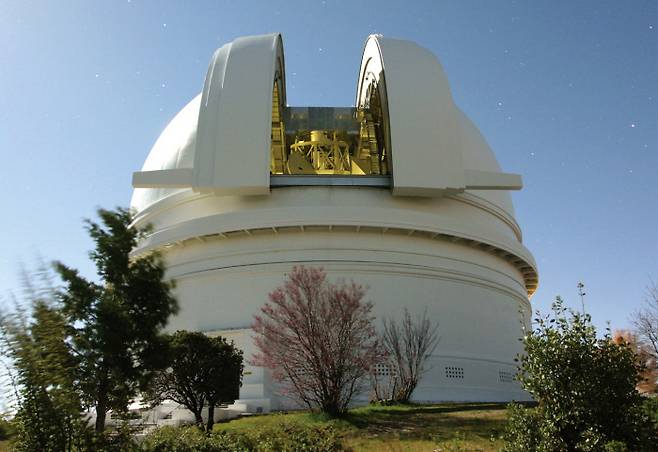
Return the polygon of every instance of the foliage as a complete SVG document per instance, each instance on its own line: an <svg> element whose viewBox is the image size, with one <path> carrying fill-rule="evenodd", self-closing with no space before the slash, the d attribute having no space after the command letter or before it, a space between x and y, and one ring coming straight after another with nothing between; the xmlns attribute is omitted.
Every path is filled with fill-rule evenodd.
<svg viewBox="0 0 658 452"><path fill-rule="evenodd" d="M199 332L178 331L168 338L169 366L155 377L146 397L156 403L169 399L181 404L194 413L197 425L203 426L202 411L208 405L208 416L207 429L212 430L215 406L220 403L231 403L239 397L239 390L242 381L243 363L243 353L221 336L211 337Z"/></svg>
<svg viewBox="0 0 658 452"><path fill-rule="evenodd" d="M141 444L143 450L151 452L184 452L201 450L206 451L214 450L208 446L209 438L202 430L195 426L173 427L175 426L164 426L156 429L149 433L143 440Z"/></svg>
<svg viewBox="0 0 658 452"><path fill-rule="evenodd" d="M275 379L282 384L286 393L313 409L318 409L333 416L341 415L345 412L354 395L362 389L363 382L369 371L381 358L379 344L371 315L372 303L362 301L366 291L354 282L334 284L328 282L324 270L317 268L300 267L294 267L282 285L269 295L269 300L261 309L261 315L256 315L253 327L258 352L253 359L253 364L271 369Z"/></svg>
<svg viewBox="0 0 658 452"><path fill-rule="evenodd" d="M197 427L161 427L147 436L142 443L142 449L147 452L189 452L202 451L206 452L223 451L260 451L264 452L293 451L321 452L342 450L340 440L335 429L329 426L304 426L283 423L272 427L240 432L214 431L206 435Z"/></svg>
<svg viewBox="0 0 658 452"><path fill-rule="evenodd" d="M372 384L376 400L381 401L389 400L396 403L408 403L423 374L427 371L425 367L426 362L436 348L439 339L437 333L438 325L433 323L427 318L427 309L415 321L405 307L403 319L399 322L391 319L383 319L383 331L381 340L385 353L386 359L383 365L387 367L389 376L383 378L378 375L375 368L371 375Z"/></svg>
<svg viewBox="0 0 658 452"><path fill-rule="evenodd" d="M77 380L84 404L96 408L96 432L103 432L105 425L106 412L111 409L122 413L139 390L146 387L155 370L162 367L164 339L160 333L171 314L176 311L176 302L170 292L173 283L164 281L165 268L159 255L155 253L131 258L130 253L147 231L131 228L132 216L130 212L120 208L115 211L100 209L98 212L102 225L87 220L87 228L96 248L89 253L96 266L101 283L90 281L79 275L78 271L56 262L56 269L66 286L59 295L67 327L67 344L71 345L77 360Z"/></svg>
<svg viewBox="0 0 658 452"><path fill-rule="evenodd" d="M33 275L24 275L26 301L13 312L4 314L0 322L3 355L8 359L8 366L15 395L16 413L12 422L16 435L14 446L16 450L64 450L84 442L87 435L86 426L80 415L82 408L79 401L79 394L75 383L77 361L66 342L66 320L57 306L47 270L41 270Z"/></svg>
<svg viewBox="0 0 658 452"><path fill-rule="evenodd" d="M649 375L653 380L651 381L652 385L642 388L649 392L655 393L657 388L655 378L658 373L658 287L654 282L647 288L647 294L644 306L633 314L632 318L638 347L645 357Z"/></svg>
<svg viewBox="0 0 658 452"><path fill-rule="evenodd" d="M650 420L654 426L654 428L658 431L658 398L646 398L643 403L643 410L645 414Z"/></svg>
<svg viewBox="0 0 658 452"><path fill-rule="evenodd" d="M92 435L87 439L87 443L78 450L84 451L107 452L113 452L117 451L126 452L137 452L141 449L134 436L139 428L131 425L124 421L110 431L106 430L103 434L96 434Z"/></svg>
<svg viewBox="0 0 658 452"><path fill-rule="evenodd" d="M272 428L260 430L249 435L255 445L255 449L259 451L307 451L305 452L337 451L342 450L340 439L338 434L333 427L320 425L316 426L301 426L284 422Z"/></svg>
<svg viewBox="0 0 658 452"><path fill-rule="evenodd" d="M545 427L550 427L550 423L544 426L539 411L534 408L526 408L518 404L513 403L508 406L508 421L505 433L506 451L515 452L560 450L560 444L552 443L553 450L547 444L551 438L550 432L545 432ZM544 436L548 437L544 441Z"/></svg>
<svg viewBox="0 0 658 452"><path fill-rule="evenodd" d="M642 398L636 389L642 367L632 349L624 342L618 344L613 341L609 330L599 339L589 315L568 311L559 297L552 307L552 314L535 319L536 326L523 337L525 352L520 358L520 371L518 377L522 385L539 404L533 413L518 407L511 408L506 450L603 450L610 441L620 441L633 450L650 450L656 447L654 431L642 408Z"/></svg>
<svg viewBox="0 0 658 452"><path fill-rule="evenodd" d="M639 362L643 367L640 373L640 380L637 386L638 391L643 394L653 394L656 392L658 380L658 368L656 365L656 359L650 349L645 342L640 341L636 333L626 330L616 330L613 335L613 341L618 344L626 344L634 351Z"/></svg>
<svg viewBox="0 0 658 452"><path fill-rule="evenodd" d="M13 437L15 433L15 427L14 422L3 415L0 415L0 441L7 440Z"/></svg>

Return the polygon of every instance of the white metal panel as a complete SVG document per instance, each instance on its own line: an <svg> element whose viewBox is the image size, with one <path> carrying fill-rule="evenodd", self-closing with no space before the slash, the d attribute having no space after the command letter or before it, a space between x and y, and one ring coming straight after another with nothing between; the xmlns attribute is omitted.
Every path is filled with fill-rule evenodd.
<svg viewBox="0 0 658 452"><path fill-rule="evenodd" d="M218 50L213 56L204 87L199 119L195 158L195 175L194 188L201 191L213 191L219 194L239 194L244 195L267 194L269 190L269 168L271 137L272 90L275 77L283 77L283 51L281 38L279 34L239 38Z"/></svg>
<svg viewBox="0 0 658 452"><path fill-rule="evenodd" d="M197 126L197 138L195 148L194 175L194 185L201 187L210 187L214 184L215 176L215 157L219 139L217 127L221 97L223 90L225 71L232 43L228 43L215 51L208 69L202 93L201 105L199 111Z"/></svg>
<svg viewBox="0 0 658 452"><path fill-rule="evenodd" d="M388 136L393 169L393 195L432 196L463 190L465 185L460 145L460 131L447 79L439 62L430 52L412 42L373 35L367 40L362 61L357 96L357 105L365 95L363 83L369 71L379 80L379 88L386 99L388 115Z"/></svg>

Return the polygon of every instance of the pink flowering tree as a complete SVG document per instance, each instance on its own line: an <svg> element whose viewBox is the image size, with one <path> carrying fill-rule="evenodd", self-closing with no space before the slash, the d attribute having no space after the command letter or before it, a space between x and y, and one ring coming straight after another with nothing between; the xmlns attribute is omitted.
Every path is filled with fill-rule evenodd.
<svg viewBox="0 0 658 452"><path fill-rule="evenodd" d="M286 394L312 409L318 409L332 416L338 416L345 413L352 398L362 390L371 369L382 359L372 314L372 303L363 301L365 289L354 282L333 284L327 281L326 274L321 268L297 266L285 277L284 284L269 294L269 299L254 318L253 330L256 334L255 341L258 350L252 360L252 364L270 369L275 380L279 382Z"/></svg>

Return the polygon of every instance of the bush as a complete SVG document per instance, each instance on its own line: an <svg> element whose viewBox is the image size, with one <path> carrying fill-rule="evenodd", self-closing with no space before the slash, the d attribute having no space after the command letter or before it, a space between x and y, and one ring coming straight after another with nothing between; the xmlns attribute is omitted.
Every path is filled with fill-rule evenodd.
<svg viewBox="0 0 658 452"><path fill-rule="evenodd" d="M539 429L541 421L536 409L526 408L514 403L508 406L508 418L507 427L504 435L504 439L507 445L505 450L511 452L536 451L541 450L539 446L542 441Z"/></svg>
<svg viewBox="0 0 658 452"><path fill-rule="evenodd" d="M285 451L302 451L306 452L337 451L342 450L342 448L339 437L335 429L330 426L305 426L289 423L281 423L274 427L258 431L250 435L256 446L254 450L266 452Z"/></svg>
<svg viewBox="0 0 658 452"><path fill-rule="evenodd" d="M520 357L521 364L518 377L524 389L528 391L539 404L535 409L525 409L513 404L510 408L505 450L509 451L532 450L544 451L563 450L595 451L610 450L656 450L656 431L642 399L636 388L643 367L632 348L625 342L615 343L609 331L600 339L589 315L568 311L559 297L552 307L552 315L535 319L535 329L528 332L523 339L525 354Z"/></svg>
<svg viewBox="0 0 658 452"><path fill-rule="evenodd" d="M4 417L5 416L0 415L0 441L7 440L11 438L15 434L15 429L13 423L9 420Z"/></svg>
<svg viewBox="0 0 658 452"><path fill-rule="evenodd" d="M142 450L146 452L195 452L199 451L208 452L257 451L259 452L298 451L306 452L337 451L343 450L336 430L330 426L310 427L287 423L282 423L272 427L256 430L252 432L230 432L216 430L208 434L193 426L183 427L162 427L147 435L142 444Z"/></svg>
<svg viewBox="0 0 658 452"><path fill-rule="evenodd" d="M253 356L251 364L272 370L272 378L280 384L280 391L312 410L317 409L332 416L341 416L345 414L353 398L362 390L371 369L382 360L382 351L373 322L373 303L363 301L366 289L353 282L330 283L321 268L295 266L290 274L286 275L283 285L271 292L268 300L261 309L261 314L254 316L253 332L257 353Z"/></svg>
<svg viewBox="0 0 658 452"><path fill-rule="evenodd" d="M142 443L142 450L146 452L191 452L202 451L206 452L233 451L243 451L254 450L253 444L244 436L218 432L208 435L196 426L176 427L165 426L159 428L148 435L146 437Z"/></svg>
<svg viewBox="0 0 658 452"><path fill-rule="evenodd" d="M652 398L645 398L643 405L643 410L644 414L648 417L656 430L658 431L658 398Z"/></svg>

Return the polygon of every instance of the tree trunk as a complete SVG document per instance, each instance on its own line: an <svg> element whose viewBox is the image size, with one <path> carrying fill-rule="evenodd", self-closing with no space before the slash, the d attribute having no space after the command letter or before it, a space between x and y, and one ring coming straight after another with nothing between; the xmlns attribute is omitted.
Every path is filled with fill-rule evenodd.
<svg viewBox="0 0 658 452"><path fill-rule="evenodd" d="M96 405L96 415L95 430L97 434L102 434L105 429L106 414L108 409L108 371L104 367L100 374Z"/></svg>
<svg viewBox="0 0 658 452"><path fill-rule="evenodd" d="M195 421L196 425L200 428L203 428L204 422L202 418L202 409L204 408L202 408L197 411L194 411Z"/></svg>
<svg viewBox="0 0 658 452"><path fill-rule="evenodd" d="M105 428L106 415L107 409L105 401L98 401L96 408L96 416L95 429L96 433L103 433Z"/></svg>
<svg viewBox="0 0 658 452"><path fill-rule="evenodd" d="M214 424L214 415L215 403L209 403L208 408L208 416L206 430L207 432L211 432Z"/></svg>

